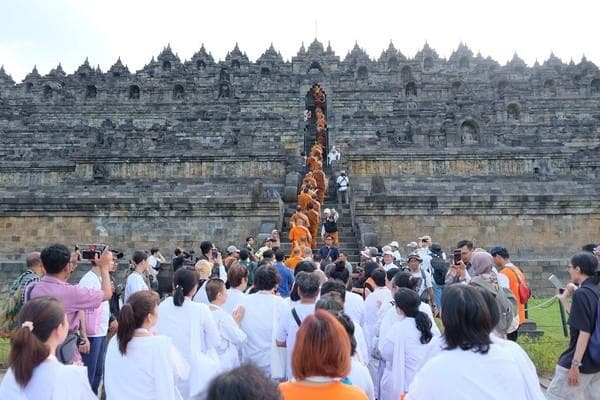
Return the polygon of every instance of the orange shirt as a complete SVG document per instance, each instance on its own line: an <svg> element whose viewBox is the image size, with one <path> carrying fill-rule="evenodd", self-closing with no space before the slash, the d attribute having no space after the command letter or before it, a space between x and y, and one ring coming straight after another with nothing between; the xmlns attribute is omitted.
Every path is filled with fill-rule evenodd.
<svg viewBox="0 0 600 400"><path fill-rule="evenodd" d="M296 211L290 218L290 226L295 226L297 219L301 219L304 223L304 224L307 228L310 224L310 221L308 217L308 216L303 213Z"/></svg>
<svg viewBox="0 0 600 400"><path fill-rule="evenodd" d="M499 272L503 274L508 278L510 290L512 291L517 300L519 320L519 324L523 324L525 321L525 311L524 304L522 304L520 300L519 289L519 282L517 278L517 274L521 282L526 282L525 277L517 267L509 267L505 266Z"/></svg>
<svg viewBox="0 0 600 400"><path fill-rule="evenodd" d="M367 400L368 398L362 389L336 381L328 384L316 386L311 386L296 382L288 381L278 385L284 400L330 400L334 399L355 400Z"/></svg>
<svg viewBox="0 0 600 400"><path fill-rule="evenodd" d="M305 193L303 192L298 195L298 203L302 208L303 210L307 210L307 207L309 203L312 199L312 197L309 193Z"/></svg>

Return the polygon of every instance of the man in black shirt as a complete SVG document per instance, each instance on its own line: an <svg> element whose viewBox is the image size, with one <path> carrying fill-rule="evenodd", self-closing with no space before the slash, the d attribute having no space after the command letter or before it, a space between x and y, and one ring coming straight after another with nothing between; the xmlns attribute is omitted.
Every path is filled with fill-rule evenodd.
<svg viewBox="0 0 600 400"><path fill-rule="evenodd" d="M572 282L580 287L573 291L568 323L570 327L570 341L568 349L560 356L554 377L546 393L548 399L600 399L600 364L594 363L589 354L589 344L590 338L597 325L597 309L600 298L600 275L598 275L598 261L591 252L579 252L571 258L568 271ZM565 304L567 295L572 290L565 290L558 298Z"/></svg>

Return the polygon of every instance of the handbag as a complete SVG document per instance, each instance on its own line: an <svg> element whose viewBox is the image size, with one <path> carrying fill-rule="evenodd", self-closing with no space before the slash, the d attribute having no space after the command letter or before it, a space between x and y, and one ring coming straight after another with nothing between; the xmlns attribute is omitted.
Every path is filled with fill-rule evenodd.
<svg viewBox="0 0 600 400"><path fill-rule="evenodd" d="M270 366L271 374L271 378L276 380L280 380L285 379L286 370L286 366L287 350L285 347L278 347L276 343L276 331L277 315L276 311L277 307L275 306L273 307L272 330L271 353L271 361Z"/></svg>
<svg viewBox="0 0 600 400"><path fill-rule="evenodd" d="M78 335L74 332L69 331L63 343L57 347L56 352L56 356L59 361L64 364L71 364L76 357L79 352L78 343Z"/></svg>

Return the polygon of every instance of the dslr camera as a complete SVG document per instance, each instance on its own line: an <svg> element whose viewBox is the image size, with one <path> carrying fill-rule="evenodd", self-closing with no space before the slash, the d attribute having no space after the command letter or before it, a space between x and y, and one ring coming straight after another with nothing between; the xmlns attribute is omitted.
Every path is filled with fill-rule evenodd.
<svg viewBox="0 0 600 400"><path fill-rule="evenodd" d="M80 251L81 259L86 260L95 260L96 256L100 257L101 254L105 249L108 246L104 244L79 244L75 246L75 250ZM116 258L120 259L124 257L124 254L120 249L110 248L110 250Z"/></svg>

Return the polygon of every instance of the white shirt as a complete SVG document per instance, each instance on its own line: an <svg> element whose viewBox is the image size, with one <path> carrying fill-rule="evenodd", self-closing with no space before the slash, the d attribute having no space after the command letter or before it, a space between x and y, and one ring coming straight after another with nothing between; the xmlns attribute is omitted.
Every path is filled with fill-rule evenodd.
<svg viewBox="0 0 600 400"><path fill-rule="evenodd" d="M374 388L373 381L371 377L368 369L362 362L357 359L356 355L351 358L351 369L350 373L348 377L352 384L362 389L366 394L369 400L374 400Z"/></svg>
<svg viewBox="0 0 600 400"><path fill-rule="evenodd" d="M128 299L133 293L144 290L149 290L149 288L146 284L141 274L134 270L127 278L124 296L124 300L126 303Z"/></svg>
<svg viewBox="0 0 600 400"><path fill-rule="evenodd" d="M403 393L407 392L409 386L428 352L428 347L432 341L425 344L420 343L421 333L417 328L415 318L405 317L401 321L395 322L391 328L387 331L382 333L380 348L382 357L386 363L386 370L391 370L392 374L384 374L381 383L381 392L382 396L381 400L398 400Z"/></svg>
<svg viewBox="0 0 600 400"><path fill-rule="evenodd" d="M177 388L176 384L189 378L189 366L175 347L169 337L159 335L157 336L147 336L133 337L127 346L127 351L125 355L120 354L117 336L113 337L108 346L105 363L104 382L107 399L179 400L183 399Z"/></svg>
<svg viewBox="0 0 600 400"><path fill-rule="evenodd" d="M308 316L314 313L315 309L315 303L307 304L298 303L290 306L281 317L277 331L276 341L286 342L287 359L286 364L286 375L288 379L292 379L291 360L294 347L299 326L293 316L292 309L295 309L300 321L302 321Z"/></svg>
<svg viewBox="0 0 600 400"><path fill-rule="evenodd" d="M432 288L433 284L432 283L432 277L430 273L429 273L421 267L420 271L415 272L411 272L411 275L416 278L420 278L421 280L421 284L418 291L419 296L421 296L424 291L429 288ZM425 279L423 281L423 277L424 275Z"/></svg>
<svg viewBox="0 0 600 400"><path fill-rule="evenodd" d="M361 295L354 293L350 291L346 291L344 308L344 312L356 323L362 326L364 322L365 306L364 301Z"/></svg>
<svg viewBox="0 0 600 400"><path fill-rule="evenodd" d="M427 361L415 376L409 388L407 400L418 400L422 399L435 400L441 399L448 400L480 399L499 400L513 399L534 400L543 399L536 374L524 373L520 364L524 361L518 355L514 346L492 343L487 354L481 354L468 350L464 351L459 348L451 350L442 350L438 355Z"/></svg>
<svg viewBox="0 0 600 400"><path fill-rule="evenodd" d="M342 176L340 175L336 180L336 182L338 186L337 190L342 192L347 190L348 189L349 181L348 176Z"/></svg>
<svg viewBox="0 0 600 400"><path fill-rule="evenodd" d="M159 306L159 314L156 328L159 334L170 338L178 351L190 366L190 377L189 382L182 382L177 385L183 397L190 397L206 390L209 380L219 372L220 365L216 352L216 348L220 343L220 336L210 310L205 304L196 303L186 298L181 306L176 306L173 301L173 297L166 297Z"/></svg>
<svg viewBox="0 0 600 400"><path fill-rule="evenodd" d="M340 160L341 156L341 154L339 151L335 150L336 151L331 151L328 153L328 157L329 165L330 165L334 162L332 161Z"/></svg>
<svg viewBox="0 0 600 400"><path fill-rule="evenodd" d="M273 338L277 331L276 325L284 311L285 306L282 298L265 291L261 291L256 293L246 296L242 304L245 309L244 317L241 322L241 328L246 334L248 338L246 344L243 349L243 362L252 362L268 376L271 374L271 349L275 344Z"/></svg>
<svg viewBox="0 0 600 400"><path fill-rule="evenodd" d="M102 302L101 307L98 328L98 330L94 333L87 332L88 337L103 337L107 334L109 325L110 315L110 308L109 301L107 300ZM101 277L96 274L92 269L85 274L83 276L79 282L79 285L86 288L101 289ZM89 313L86 310L86 319Z"/></svg>
<svg viewBox="0 0 600 400"><path fill-rule="evenodd" d="M243 345L247 339L247 335L239 327L233 318L230 313L215 305L211 304L209 307L216 324L221 339L220 343L216 349L221 363L221 371L225 372L240 366L240 361L239 354Z"/></svg>
<svg viewBox="0 0 600 400"><path fill-rule="evenodd" d="M156 268L158 261L158 259L153 255L151 255L147 257L147 261L151 268L154 269Z"/></svg>
<svg viewBox="0 0 600 400"><path fill-rule="evenodd" d="M243 302L245 297L245 293L239 290L234 288L228 289L228 294L227 299L225 303L222 307L222 309L230 314L232 314L235 309Z"/></svg>
<svg viewBox="0 0 600 400"><path fill-rule="evenodd" d="M43 362L35 368L31 379L24 389L16 381L14 376L13 369L9 368L0 385L0 399L21 400L97 400L97 396L92 391L88 382L87 371L86 367L71 365L63 365L56 358L52 357Z"/></svg>
<svg viewBox="0 0 600 400"><path fill-rule="evenodd" d="M365 337L370 353L376 343L375 338L378 331L378 314L381 307L386 303L390 303L393 299L390 290L386 287L378 287L365 299L365 316L364 329Z"/></svg>
<svg viewBox="0 0 600 400"><path fill-rule="evenodd" d="M392 263L390 264L384 264L382 267L387 273L390 269L397 268L399 267L396 264Z"/></svg>
<svg viewBox="0 0 600 400"><path fill-rule="evenodd" d="M206 282L204 282L201 287L197 290L196 294L193 297L193 301L195 302L204 304L208 306L210 303L207 296L206 287Z"/></svg>

